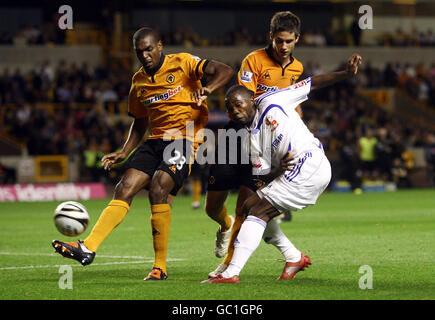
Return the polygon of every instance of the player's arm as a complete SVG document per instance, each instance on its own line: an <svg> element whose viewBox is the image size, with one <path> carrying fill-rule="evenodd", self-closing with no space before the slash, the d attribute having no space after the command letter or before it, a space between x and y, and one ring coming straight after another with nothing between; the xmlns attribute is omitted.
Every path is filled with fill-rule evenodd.
<svg viewBox="0 0 435 320"><path fill-rule="evenodd" d="M254 59L252 56L247 56L242 62L237 78L237 84L242 85L248 89L255 93L257 89L257 84L259 76Z"/></svg>
<svg viewBox="0 0 435 320"><path fill-rule="evenodd" d="M229 66L223 63L214 60L210 60L206 66L204 70L204 74L208 81L206 86L199 88L192 93L192 99L197 101L197 105L200 106L207 96L217 89L228 83L234 74L233 69Z"/></svg>
<svg viewBox="0 0 435 320"><path fill-rule="evenodd" d="M126 159L132 150L137 147L142 140L146 132L148 125L148 119L145 113L140 113L143 109L137 97L137 93L134 81L133 79L132 85L130 89L128 101L128 111L131 116L133 116L133 120L130 127L129 132L127 139L122 148L121 151L117 152L110 153L104 156L101 161L104 169L109 171L113 164L119 163Z"/></svg>
<svg viewBox="0 0 435 320"><path fill-rule="evenodd" d="M256 180L259 180L263 182L263 184L267 184L283 174L287 171L293 171L295 166L294 159L292 155L291 151L288 151L281 160L280 162L280 166L276 167L273 167L268 174L259 176L256 176Z"/></svg>
<svg viewBox="0 0 435 320"><path fill-rule="evenodd" d="M348 61L346 65L346 69L342 71L335 72L319 75L312 77L311 90L315 90L321 88L332 85L336 83L352 76L356 75L358 71L358 67L362 60L361 56L355 53Z"/></svg>
<svg viewBox="0 0 435 320"><path fill-rule="evenodd" d="M110 170L112 166L117 163L121 162L126 159L131 152L141 143L147 129L148 125L147 118L139 118L132 121L127 139L121 151L117 152L110 153L104 156L101 161L104 169L106 170Z"/></svg>

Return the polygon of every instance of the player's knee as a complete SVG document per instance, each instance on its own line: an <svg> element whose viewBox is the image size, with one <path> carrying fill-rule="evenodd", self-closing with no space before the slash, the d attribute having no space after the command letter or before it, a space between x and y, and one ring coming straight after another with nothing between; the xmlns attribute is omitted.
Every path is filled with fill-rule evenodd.
<svg viewBox="0 0 435 320"><path fill-rule="evenodd" d="M249 203L247 203L246 200L242 208L242 212L247 216L254 216L266 222L267 223L270 219L266 212L264 212L257 207L255 206L249 206Z"/></svg>
<svg viewBox="0 0 435 320"><path fill-rule="evenodd" d="M114 194L114 198L118 200L122 200L130 204L132 200L136 193L135 186L134 182L128 179L121 179L121 181L116 185Z"/></svg>
<svg viewBox="0 0 435 320"><path fill-rule="evenodd" d="M205 208L207 215L211 218L216 217L219 213L221 211L222 207L219 207L210 203L211 202L206 202L206 208Z"/></svg>

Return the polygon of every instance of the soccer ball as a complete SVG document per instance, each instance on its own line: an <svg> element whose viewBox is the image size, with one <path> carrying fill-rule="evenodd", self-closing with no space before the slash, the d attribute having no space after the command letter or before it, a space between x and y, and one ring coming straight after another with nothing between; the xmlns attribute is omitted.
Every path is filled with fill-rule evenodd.
<svg viewBox="0 0 435 320"><path fill-rule="evenodd" d="M64 235L72 237L79 235L85 231L87 227L89 220L89 215L87 209L81 204L77 202L73 201L67 201L58 205L54 213L54 219L55 225L59 232Z"/></svg>

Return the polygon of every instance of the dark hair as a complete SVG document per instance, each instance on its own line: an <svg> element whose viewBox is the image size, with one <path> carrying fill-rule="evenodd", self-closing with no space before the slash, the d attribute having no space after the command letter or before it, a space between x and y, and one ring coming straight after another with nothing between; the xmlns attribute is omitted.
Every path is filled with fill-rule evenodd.
<svg viewBox="0 0 435 320"><path fill-rule="evenodd" d="M134 33L133 38L133 44L138 41L149 35L152 35L155 41L157 42L161 40L160 34L155 30L151 28L147 27L144 27L139 29Z"/></svg>
<svg viewBox="0 0 435 320"><path fill-rule="evenodd" d="M254 93L255 92L253 92L242 85L232 85L227 91L225 95L225 100L226 102L230 95L238 93L245 95L250 98L253 97Z"/></svg>
<svg viewBox="0 0 435 320"><path fill-rule="evenodd" d="M270 24L270 32L275 35L277 32L286 31L291 33L294 32L295 36L299 36L300 32L301 23L300 19L296 15L289 11L285 11L281 12L277 12L272 18Z"/></svg>

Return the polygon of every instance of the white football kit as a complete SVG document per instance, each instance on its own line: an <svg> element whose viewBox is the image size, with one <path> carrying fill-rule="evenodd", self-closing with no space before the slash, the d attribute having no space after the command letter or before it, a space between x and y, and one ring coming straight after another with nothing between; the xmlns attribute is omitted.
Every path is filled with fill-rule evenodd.
<svg viewBox="0 0 435 320"><path fill-rule="evenodd" d="M292 171L287 171L256 192L260 198L265 198L280 212L292 211L305 208L306 206L315 204L316 200L329 184L331 177L331 167L320 142L308 129L295 109L297 105L308 99L308 95L311 89L311 78L307 78L287 88L264 94L255 99L257 111L250 128L251 160L254 175L260 175L269 173L271 168L280 166L280 160L291 150L295 165Z"/></svg>

